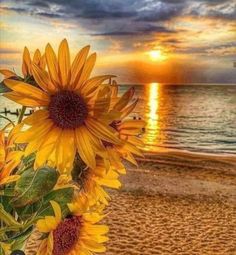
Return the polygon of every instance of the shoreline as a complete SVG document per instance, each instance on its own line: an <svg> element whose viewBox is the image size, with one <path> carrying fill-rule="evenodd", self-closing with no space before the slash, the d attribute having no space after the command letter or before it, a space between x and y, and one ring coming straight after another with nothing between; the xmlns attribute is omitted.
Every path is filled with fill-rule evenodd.
<svg viewBox="0 0 236 255"><path fill-rule="evenodd" d="M190 157L186 158L174 157L170 155L163 154L162 156L158 155L154 155L143 158L137 158L140 167L136 167L129 164L127 166L128 170L126 175L121 177L123 191L138 191L142 193L154 195L180 196L181 197L190 197L198 199L202 196L214 199L222 200L225 202L232 202L236 204L236 164L233 162L227 162L218 159L206 158L198 158L194 160Z"/></svg>
<svg viewBox="0 0 236 255"><path fill-rule="evenodd" d="M155 160L157 158L161 156L166 156L170 158L183 159L187 161L192 160L198 161L200 160L213 161L225 163L234 164L236 165L236 155L232 154L220 153L219 154L215 153L210 153L194 152L186 150L169 149L165 149L161 148L159 151L151 152L152 151L144 152L144 156L145 156L144 160L147 159ZM141 158L137 158L140 159L141 161Z"/></svg>

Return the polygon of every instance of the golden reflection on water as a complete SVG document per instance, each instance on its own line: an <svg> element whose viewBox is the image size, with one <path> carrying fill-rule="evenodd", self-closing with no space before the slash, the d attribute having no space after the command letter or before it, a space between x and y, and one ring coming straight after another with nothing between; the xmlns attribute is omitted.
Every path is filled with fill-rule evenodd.
<svg viewBox="0 0 236 255"><path fill-rule="evenodd" d="M159 112L160 92L160 84L158 83L151 83L146 85L145 90L146 93L147 107L145 115L147 123L146 127L146 131L143 138L144 142L148 145L149 148L145 148L146 150L150 150L150 146L157 144L157 142L160 138L159 135L160 131L159 120Z"/></svg>

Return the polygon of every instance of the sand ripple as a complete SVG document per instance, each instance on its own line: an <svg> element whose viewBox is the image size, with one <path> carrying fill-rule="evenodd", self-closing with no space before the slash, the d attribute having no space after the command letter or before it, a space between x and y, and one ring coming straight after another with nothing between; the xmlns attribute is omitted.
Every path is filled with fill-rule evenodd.
<svg viewBox="0 0 236 255"><path fill-rule="evenodd" d="M159 254L163 255L168 254L195 255L236 255L236 206L226 204L214 201L195 201L187 199L161 196L148 196L140 194L124 193L113 193L113 201L108 209L109 215L107 222L110 226L110 240L108 246L107 255L148 255Z"/></svg>

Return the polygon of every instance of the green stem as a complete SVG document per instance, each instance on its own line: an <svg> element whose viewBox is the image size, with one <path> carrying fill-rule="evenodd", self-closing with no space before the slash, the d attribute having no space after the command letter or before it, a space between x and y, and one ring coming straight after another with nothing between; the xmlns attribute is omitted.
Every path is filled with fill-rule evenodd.
<svg viewBox="0 0 236 255"><path fill-rule="evenodd" d="M3 222L9 226L12 225L14 227L21 227L21 224L17 222L13 216L4 210L3 206L0 203L0 218Z"/></svg>
<svg viewBox="0 0 236 255"><path fill-rule="evenodd" d="M6 119L8 121L14 126L15 126L14 122L8 118L2 115L0 115L0 118Z"/></svg>
<svg viewBox="0 0 236 255"><path fill-rule="evenodd" d="M20 115L18 120L18 124L20 124L21 123L24 116L26 110L26 106L22 106L22 108L20 112Z"/></svg>

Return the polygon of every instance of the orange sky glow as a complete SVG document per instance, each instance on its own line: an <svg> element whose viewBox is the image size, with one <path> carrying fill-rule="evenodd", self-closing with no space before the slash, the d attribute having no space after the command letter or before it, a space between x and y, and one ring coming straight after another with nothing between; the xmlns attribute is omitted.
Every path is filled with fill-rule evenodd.
<svg viewBox="0 0 236 255"><path fill-rule="evenodd" d="M236 6L235 1L188 1L188 4L182 5L180 1L128 1L132 6L128 14L124 11L125 3L120 0L112 1L115 8L117 3L118 9L109 9L113 7L110 2L107 7L105 1L101 1L91 10L88 4L81 7L80 13L73 13L72 6L77 7L78 3L70 0L70 6L61 0L45 1L1 1L0 12L0 55L1 59L0 68L10 68L20 72L21 60L23 48L27 46L31 52L38 48L43 51L47 41L57 48L61 39L67 38L73 55L83 46L90 44L92 51L99 53L95 73L110 73L118 76L118 82L131 83L156 82L167 83L196 83L200 82L215 83L236 83L236 70L233 66L233 62L236 61L236 16L235 12ZM71 10L70 15L62 10ZM96 3L96 0L90 0L87 2ZM102 16L97 14L102 11Z"/></svg>

